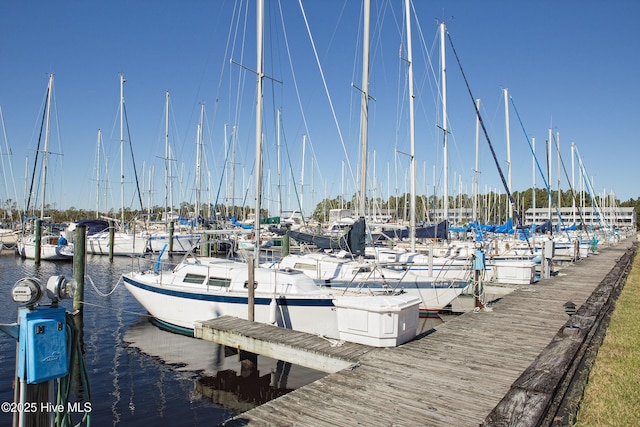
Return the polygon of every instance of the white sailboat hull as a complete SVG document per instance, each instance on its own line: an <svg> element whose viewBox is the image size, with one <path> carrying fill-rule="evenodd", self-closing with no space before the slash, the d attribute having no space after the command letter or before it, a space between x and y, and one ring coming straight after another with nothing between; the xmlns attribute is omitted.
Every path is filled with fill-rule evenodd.
<svg viewBox="0 0 640 427"><path fill-rule="evenodd" d="M148 248L148 240L147 236L140 234L134 234L115 232L113 242L113 256L144 256ZM109 255L110 251L110 244L109 231L88 236L86 240L88 254L103 255Z"/></svg>
<svg viewBox="0 0 640 427"><path fill-rule="evenodd" d="M394 346L411 339L416 335L418 312L418 300L414 297L403 295L372 296L367 293L347 293L317 286L313 280L298 271L255 268L254 320L259 322L335 339L343 339L346 333L351 339L377 346ZM123 276L125 287L151 315L165 324L193 330L197 323L222 316L231 316L248 319L248 293L245 286L248 275L247 264L213 258L200 258L192 261L186 259L172 271L150 272L132 272ZM362 321L362 313L369 313L382 318L388 314L385 310L399 314L395 317L402 317L402 322L394 322L400 330L392 332L390 337L388 327L381 332L372 328L371 332L361 331L356 338L352 332Z"/></svg>
<svg viewBox="0 0 640 427"><path fill-rule="evenodd" d="M197 234L187 234L175 233L172 238L173 244L173 252L178 252L185 253L197 246L200 240L200 236ZM169 233L163 232L158 232L149 234L149 245L151 252L157 253L163 250L166 244L166 250L169 250Z"/></svg>
<svg viewBox="0 0 640 427"><path fill-rule="evenodd" d="M371 263L363 263L322 254L307 254L303 255L288 255L278 262L263 264L268 268L292 269L298 269L314 280L322 286L338 290L348 289L365 293L379 293L391 290L400 291L420 299L420 309L429 312L437 312L441 310L462 293L468 285L464 272L457 271L459 275L451 278L435 277L428 277L398 269L383 268Z"/></svg>
<svg viewBox="0 0 640 427"><path fill-rule="evenodd" d="M40 260L47 260L59 261L66 260L72 260L74 251L72 244L60 245L56 243L50 243L51 238L47 236L41 239L40 252ZM23 240L18 240L16 248L18 253L22 258L31 259L35 259L36 251L35 237L27 237ZM53 240L57 242L57 237Z"/></svg>

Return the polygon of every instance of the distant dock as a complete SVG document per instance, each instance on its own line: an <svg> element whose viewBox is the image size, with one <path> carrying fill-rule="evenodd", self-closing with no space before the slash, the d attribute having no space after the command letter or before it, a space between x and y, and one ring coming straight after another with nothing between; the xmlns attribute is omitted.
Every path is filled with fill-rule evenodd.
<svg viewBox="0 0 640 427"><path fill-rule="evenodd" d="M585 369L578 366L597 331L606 328L606 309L611 308L621 277L625 276L635 253L635 236L561 269L554 277L529 285L522 285L490 306L490 310L466 313L419 335L415 340L395 348L373 348L349 343L333 348L331 340L287 330L274 334L275 327L226 318L204 322L197 336L275 358L284 355L293 363L336 363L324 371L344 368L310 384L228 420L227 426L262 425L290 426L295 425L331 426L344 425L388 426L394 425L465 426L550 425L555 416L566 416L566 402L555 402L569 394L566 382ZM565 312L565 304L570 301L579 308L572 322L578 329L567 332L569 317Z"/></svg>

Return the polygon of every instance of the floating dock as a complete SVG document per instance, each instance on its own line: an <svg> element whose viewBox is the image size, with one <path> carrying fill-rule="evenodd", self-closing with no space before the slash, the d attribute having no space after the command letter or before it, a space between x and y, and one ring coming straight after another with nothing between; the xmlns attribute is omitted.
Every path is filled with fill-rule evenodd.
<svg viewBox="0 0 640 427"><path fill-rule="evenodd" d="M635 236L563 268L550 278L530 285L521 285L484 310L468 312L418 335L415 340L394 348L374 348L348 343L338 347L331 340L287 330L275 331L282 328L224 318L203 322L196 332L199 337L298 364L326 363L325 371L340 370L310 384L228 420L226 426L263 425L287 426L300 425L327 426L344 425L393 426L406 425L443 426L516 425L515 419L525 421L519 425L534 425L547 415L551 400L556 399L557 386L571 369L570 364L589 329L595 329L594 321L599 315L590 309L581 316L581 305L599 307L609 304L609 290L601 291L607 275L622 273L613 271L623 257L632 258L635 253ZM566 333L569 317L565 311L565 304L571 300L579 309L573 322L583 330L570 334ZM533 403L537 408L526 409ZM540 378L548 373L550 378Z"/></svg>

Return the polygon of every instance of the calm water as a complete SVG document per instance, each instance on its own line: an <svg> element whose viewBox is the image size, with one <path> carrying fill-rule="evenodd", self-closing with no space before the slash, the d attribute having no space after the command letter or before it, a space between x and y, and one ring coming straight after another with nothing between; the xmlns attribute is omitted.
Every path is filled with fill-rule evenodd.
<svg viewBox="0 0 640 427"><path fill-rule="evenodd" d="M92 279L85 282L84 332L85 360L89 376L92 398L91 422L93 426L135 426L139 425L214 426L234 415L322 377L322 373L265 358L258 357L258 371L250 375L241 370L238 356L215 344L171 333L160 329L151 323L145 311L128 292L120 280L121 274L137 268L152 268L154 260L147 259L115 258L111 264L107 257L89 255L85 272ZM0 255L0 323L11 323L17 320L18 306L11 299L10 290L17 280L24 277L37 277L45 283L53 274L73 277L72 263L43 262L37 267L33 261L22 259L11 254ZM0 332L0 402L13 402L13 383L15 370L15 340ZM11 414L0 413L0 425L11 425ZM108 293L117 285L115 291L107 297L99 295ZM70 300L62 303L70 310ZM100 292L96 292L91 281ZM74 422L80 421L76 415Z"/></svg>

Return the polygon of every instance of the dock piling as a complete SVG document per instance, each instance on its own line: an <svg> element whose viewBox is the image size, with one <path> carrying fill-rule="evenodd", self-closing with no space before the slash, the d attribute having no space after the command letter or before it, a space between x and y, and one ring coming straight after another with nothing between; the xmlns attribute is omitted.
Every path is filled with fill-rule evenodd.
<svg viewBox="0 0 640 427"><path fill-rule="evenodd" d="M74 295L73 306L74 311L77 311L80 316L82 317L84 300L84 281L86 266L86 225L77 225L74 237L74 247L73 264L74 278L76 282L76 290Z"/></svg>
<svg viewBox="0 0 640 427"><path fill-rule="evenodd" d="M174 221L171 221L169 224L169 244L168 248L169 252L169 256L171 256L173 253L173 242L174 230L175 226L174 225Z"/></svg>
<svg viewBox="0 0 640 427"><path fill-rule="evenodd" d="M38 218L35 222L35 234L34 232L35 238L35 249L34 262L39 265L41 258L41 232L42 220Z"/></svg>
<svg viewBox="0 0 640 427"><path fill-rule="evenodd" d="M109 261L113 262L114 250L115 228L114 222L113 220L109 220Z"/></svg>

